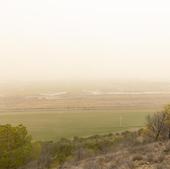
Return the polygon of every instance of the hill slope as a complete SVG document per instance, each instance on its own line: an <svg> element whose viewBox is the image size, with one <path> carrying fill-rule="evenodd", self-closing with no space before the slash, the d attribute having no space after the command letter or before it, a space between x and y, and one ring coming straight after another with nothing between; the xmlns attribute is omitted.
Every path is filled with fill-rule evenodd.
<svg viewBox="0 0 170 169"><path fill-rule="evenodd" d="M125 148L112 153L109 153L84 160L76 162L77 163L68 163L63 166L64 169L170 169L170 142L155 142L157 143L152 143L144 145L140 145L132 147L127 147Z"/></svg>

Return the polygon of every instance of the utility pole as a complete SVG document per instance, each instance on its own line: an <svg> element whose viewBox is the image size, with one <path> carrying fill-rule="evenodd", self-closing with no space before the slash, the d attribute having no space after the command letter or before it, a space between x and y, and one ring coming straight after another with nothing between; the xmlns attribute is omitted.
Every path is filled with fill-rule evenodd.
<svg viewBox="0 0 170 169"><path fill-rule="evenodd" d="M122 127L122 115L120 115L119 123L119 127Z"/></svg>

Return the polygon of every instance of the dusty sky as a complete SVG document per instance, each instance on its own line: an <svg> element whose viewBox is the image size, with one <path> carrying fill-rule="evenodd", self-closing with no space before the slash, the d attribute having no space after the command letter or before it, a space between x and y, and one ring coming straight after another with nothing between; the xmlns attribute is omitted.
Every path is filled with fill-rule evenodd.
<svg viewBox="0 0 170 169"><path fill-rule="evenodd" d="M69 79L73 80L78 79L100 79L104 78L113 79L118 78L170 80L170 1L160 0L84 0L27 0L2 0L0 3L0 77L1 81L48 80L52 80Z"/></svg>

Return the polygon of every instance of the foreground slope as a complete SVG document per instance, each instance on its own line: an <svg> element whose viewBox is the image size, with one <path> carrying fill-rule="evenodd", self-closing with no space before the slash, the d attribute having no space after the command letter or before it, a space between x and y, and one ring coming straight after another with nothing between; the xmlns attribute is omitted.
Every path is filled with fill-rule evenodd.
<svg viewBox="0 0 170 169"><path fill-rule="evenodd" d="M115 152L105 154L90 158L80 161L72 163L67 163L61 168L66 169L170 169L170 142L154 142L156 143L151 143L144 145L139 145L132 147L127 147L122 149Z"/></svg>

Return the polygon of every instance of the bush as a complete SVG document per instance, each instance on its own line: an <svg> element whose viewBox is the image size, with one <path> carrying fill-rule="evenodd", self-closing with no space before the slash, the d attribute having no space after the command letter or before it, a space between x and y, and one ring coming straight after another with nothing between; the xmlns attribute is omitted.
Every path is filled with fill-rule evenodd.
<svg viewBox="0 0 170 169"><path fill-rule="evenodd" d="M143 160L143 156L139 154L137 154L133 156L132 159L134 161L139 161Z"/></svg>

